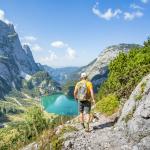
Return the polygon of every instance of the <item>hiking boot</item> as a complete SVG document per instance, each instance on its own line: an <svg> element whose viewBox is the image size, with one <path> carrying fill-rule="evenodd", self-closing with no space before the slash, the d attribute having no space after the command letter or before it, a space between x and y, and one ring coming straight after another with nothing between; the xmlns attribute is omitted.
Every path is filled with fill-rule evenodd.
<svg viewBox="0 0 150 150"><path fill-rule="evenodd" d="M88 132L89 132L89 123L86 123L85 126L85 131Z"/></svg>
<svg viewBox="0 0 150 150"><path fill-rule="evenodd" d="M85 128L84 123L81 123L82 130L83 129Z"/></svg>

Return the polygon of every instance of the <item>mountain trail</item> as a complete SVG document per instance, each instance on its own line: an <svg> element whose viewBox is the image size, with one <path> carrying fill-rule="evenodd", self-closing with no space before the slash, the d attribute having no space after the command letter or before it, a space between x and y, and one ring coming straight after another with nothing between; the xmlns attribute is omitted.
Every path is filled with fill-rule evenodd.
<svg viewBox="0 0 150 150"><path fill-rule="evenodd" d="M12 99L16 101L16 103L18 103L22 108L22 106L18 101L16 98L10 97Z"/></svg>

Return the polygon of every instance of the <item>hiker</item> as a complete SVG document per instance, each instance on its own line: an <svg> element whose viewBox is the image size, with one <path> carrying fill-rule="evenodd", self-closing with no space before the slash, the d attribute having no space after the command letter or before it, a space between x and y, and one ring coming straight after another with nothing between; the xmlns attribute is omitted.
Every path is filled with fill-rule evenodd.
<svg viewBox="0 0 150 150"><path fill-rule="evenodd" d="M77 101L78 99L78 110L80 114L81 125L83 129L84 127L86 132L90 131L89 130L90 113L91 107L90 94L90 92L93 100L93 104L95 104L95 97L94 95L92 83L90 81L86 81L87 77L87 74L86 73L82 73L81 76L82 81L78 82L75 87L74 94L75 100ZM85 106L86 118L86 122L84 126L83 115L84 108ZM78 91L78 95L77 93Z"/></svg>

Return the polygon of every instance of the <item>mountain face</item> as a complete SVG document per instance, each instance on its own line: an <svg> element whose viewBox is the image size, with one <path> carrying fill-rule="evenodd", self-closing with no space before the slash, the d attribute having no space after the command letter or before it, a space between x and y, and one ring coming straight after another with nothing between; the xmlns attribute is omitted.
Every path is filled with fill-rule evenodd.
<svg viewBox="0 0 150 150"><path fill-rule="evenodd" d="M41 70L35 62L30 49L27 44L22 46L19 40L17 33L16 33L12 24L7 24L1 21L0 22L0 71L0 76L4 79L11 85L14 77L19 77L21 76L25 78L28 76L32 75Z"/></svg>
<svg viewBox="0 0 150 150"><path fill-rule="evenodd" d="M43 67L45 71L47 71L52 78L59 82L61 82L67 78L67 74L72 72L78 69L80 67L72 67L58 68L53 68L46 65L42 65L42 67Z"/></svg>
<svg viewBox="0 0 150 150"><path fill-rule="evenodd" d="M41 70L41 71L45 71L43 67L40 63L36 63Z"/></svg>
<svg viewBox="0 0 150 150"><path fill-rule="evenodd" d="M87 73L89 79L89 81L90 79L93 84L94 89L95 87L95 92L97 87L100 87L100 84L105 81L106 81L106 80L108 76L109 71L108 67L111 60L112 60L119 55L119 52L128 53L131 48L133 48L137 47L142 48L142 46L138 44L126 44L122 43L122 44L110 46L104 49L100 54L95 62L96 63L94 63L86 68L86 69L83 71Z"/></svg>

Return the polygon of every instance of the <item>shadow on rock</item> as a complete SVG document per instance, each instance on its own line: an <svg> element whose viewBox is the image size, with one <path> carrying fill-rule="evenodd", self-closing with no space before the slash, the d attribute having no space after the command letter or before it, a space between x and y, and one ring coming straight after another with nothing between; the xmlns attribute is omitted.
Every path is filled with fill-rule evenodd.
<svg viewBox="0 0 150 150"><path fill-rule="evenodd" d="M107 123L99 125L100 126L93 126L93 130L91 130L91 131L99 129L99 130L102 129L107 128L105 127L110 127L114 125L114 122L107 122Z"/></svg>

